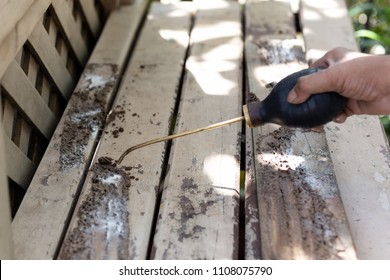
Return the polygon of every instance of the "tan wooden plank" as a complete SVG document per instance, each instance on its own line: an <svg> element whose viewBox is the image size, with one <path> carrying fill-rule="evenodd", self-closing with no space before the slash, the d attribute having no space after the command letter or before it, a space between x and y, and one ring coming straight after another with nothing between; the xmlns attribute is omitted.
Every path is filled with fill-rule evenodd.
<svg viewBox="0 0 390 280"><path fill-rule="evenodd" d="M49 37L47 33L42 24L37 24L37 25L31 35L28 39L32 47L34 52L36 52L45 67L56 85L66 100L68 100L70 96L71 92L75 85L75 82L66 67L66 62L64 62L54 46L50 41Z"/></svg>
<svg viewBox="0 0 390 280"><path fill-rule="evenodd" d="M14 28L17 23L24 15L28 10L34 2L34 0L21 0L17 1L7 1L6 3L2 3L2 5L0 8L1 29L0 30L0 46L3 41L7 36Z"/></svg>
<svg viewBox="0 0 390 280"><path fill-rule="evenodd" d="M39 167L36 172L22 203L13 221L12 226L14 234L15 250L15 256L19 259L53 259L69 217L69 211L84 177L93 154L98 132L103 125L104 115L108 108L108 104L113 95L114 90L118 82L118 77L125 61L119 61L118 57L126 57L122 54L127 52L134 36L135 30L142 16L142 9L125 9L113 13L107 23L109 25L118 23L114 19L119 16L122 20L115 33L103 32L99 43L108 47L112 45L123 46L115 48L116 53L111 55L112 61L107 58L103 64L88 63L82 76L55 131ZM91 57L96 57L94 52Z"/></svg>
<svg viewBox="0 0 390 280"><path fill-rule="evenodd" d="M324 133L319 133L285 128L268 124L253 130L254 138L254 150L256 173L256 182L258 186L258 200L260 219L262 257L266 259L348 259L356 257L353 245L338 188ZM246 11L250 14L246 29L246 54L249 84L249 91L254 92L261 101L269 92L269 85L273 82L278 81L286 75L306 67L303 52L299 45L299 41L294 40L295 32L288 31L288 26L293 25L293 16L288 2L257 2L248 1ZM287 15L282 22L274 22L269 10ZM256 32L266 25L266 32ZM278 38L273 40L273 34Z"/></svg>
<svg viewBox="0 0 390 280"><path fill-rule="evenodd" d="M3 82L3 86L7 91L10 96L32 122L47 139L49 140L57 124L57 120L28 78L15 60L10 66L4 76L2 82Z"/></svg>
<svg viewBox="0 0 390 280"><path fill-rule="evenodd" d="M127 41L131 42L137 30L138 24L135 24L140 21L140 16L145 15L145 8L147 0L134 0L134 5L115 10L115 16L110 16L109 18L110 24L105 24L102 32L113 35L116 41L122 41L127 43ZM99 42L105 40L101 35L94 49L94 56L91 56L89 62L92 63L118 63L126 59L127 53L122 51L120 45L106 43L104 44ZM122 21L130 21L131 19L126 18L130 12L132 16L135 16L133 24L123 25ZM127 32L132 35L127 38L122 36ZM126 29L130 28L130 30Z"/></svg>
<svg viewBox="0 0 390 280"><path fill-rule="evenodd" d="M238 259L238 239L240 158L241 124L234 124L229 127L174 140L169 161L169 169L164 185L153 245L152 259ZM196 15L195 24L191 34L191 54L186 63L186 72L177 123L176 131L178 132L218 122L241 115L242 94L241 77L241 66L243 49L240 6L237 2L219 2L207 1L200 3Z"/></svg>
<svg viewBox="0 0 390 280"><path fill-rule="evenodd" d="M261 244L259 212L258 199L255 170L253 143L253 139L252 130L247 128L245 132L246 143L245 158L246 162L245 169L245 259L250 260L261 259Z"/></svg>
<svg viewBox="0 0 390 280"><path fill-rule="evenodd" d="M188 33L191 21L189 13L179 7L162 5L154 2L131 58L131 62L123 78L122 84L105 128L105 132L94 160L92 169L89 173L61 250L59 258L66 259L145 259L147 256L162 169L162 161L165 152L164 144L152 146L145 150L137 151L126 157L121 166L103 165L99 159L103 157L118 158L125 148L151 138L167 135L175 104L176 92L179 82L188 41ZM101 188L108 192L100 198L98 193ZM162 36L162 30L169 31L170 38ZM113 227L107 224L108 220L116 221L117 225ZM112 210L103 210L106 207L113 207ZM106 216L101 218L100 211Z"/></svg>
<svg viewBox="0 0 390 280"><path fill-rule="evenodd" d="M85 16L88 26L95 38L97 38L99 34L102 24L95 6L94 2L89 0L79 0L80 5L83 13Z"/></svg>
<svg viewBox="0 0 390 280"><path fill-rule="evenodd" d="M6 165L1 163L0 168L0 259L4 260L7 259L14 259L13 246L12 234L11 221L11 216L8 183ZM3 140L4 134L0 125L0 162L4 163L6 159L5 154L5 148L3 144Z"/></svg>
<svg viewBox="0 0 390 280"><path fill-rule="evenodd" d="M81 30L77 25L72 14L72 11L67 2L69 1L57 0L53 0L52 5L59 20L62 28L63 29L68 40L81 66L85 64L88 58L89 54L86 44L81 34Z"/></svg>
<svg viewBox="0 0 390 280"><path fill-rule="evenodd" d="M25 189L27 189L29 183L36 169L36 167L18 147L13 143L9 137L5 135L4 137L5 155L7 166L7 172L8 176L20 186Z"/></svg>
<svg viewBox="0 0 390 280"><path fill-rule="evenodd" d="M326 126L326 133L339 187L350 225L356 248L358 257L362 259L390 259L390 246L389 242L390 230L390 213L389 209L390 191L388 187L390 183L390 161L388 144L378 117L374 116L354 116L342 125L332 124ZM335 0L323 2L302 0L301 20L307 49L307 60L315 60L325 52L337 46L358 50L357 44L354 40L353 30L344 1L340 0Z"/></svg>
<svg viewBox="0 0 390 280"><path fill-rule="evenodd" d="M52 0L35 0L29 9L25 14L14 26L14 27L0 45L0 57L2 57L2 62L0 65L0 76L1 78L10 63L14 60L15 56L20 50L30 34L45 12L49 6Z"/></svg>

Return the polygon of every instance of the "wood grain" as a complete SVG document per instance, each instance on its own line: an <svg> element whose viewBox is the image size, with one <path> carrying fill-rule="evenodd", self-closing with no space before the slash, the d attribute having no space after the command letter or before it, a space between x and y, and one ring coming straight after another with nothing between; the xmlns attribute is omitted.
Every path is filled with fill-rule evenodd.
<svg viewBox="0 0 390 280"><path fill-rule="evenodd" d="M266 259L347 259L356 257L337 183L324 133L290 129L268 124L253 130L254 150L260 220L262 257ZM251 14L246 27L246 51L249 85L249 91L254 93L261 100L268 94L273 82L278 81L286 75L306 67L304 54L299 41L295 39L295 33L288 27L293 26L293 16L288 2L262 2L248 1L247 12ZM285 15L282 21L273 21L270 17L269 10Z"/></svg>
<svg viewBox="0 0 390 280"><path fill-rule="evenodd" d="M174 140L168 166L169 170L163 186L163 192L158 216L156 232L153 242L152 259L237 259L238 253L239 192L241 124L233 124L231 126ZM241 28L240 6L235 2L223 2L203 1L197 8L195 24L191 34L191 46L190 55L186 63L186 70L176 129L179 132L211 124L241 115L241 76L242 50L243 46Z"/></svg>
<svg viewBox="0 0 390 280"><path fill-rule="evenodd" d="M355 116L350 118L342 125L332 124L326 125L326 134L339 187L350 225L358 256L361 259L390 259L390 251L389 238L390 234L390 214L389 207L390 191L388 187L390 183L390 156L388 142L383 132L383 128L377 116ZM303 0L302 4L301 19L307 50L307 60L313 61L321 56L327 51L335 47L344 47L354 50L358 50L351 21L348 15L344 0L332 0L325 3L309 0Z"/></svg>
<svg viewBox="0 0 390 280"><path fill-rule="evenodd" d="M42 17L44 13L48 8L51 3L51 0L36 0L25 14L13 27L13 28L2 42L0 46L0 55L3 60L0 66L0 77L3 75L9 64L13 61L15 56L20 50L33 30L36 25Z"/></svg>
<svg viewBox="0 0 390 280"><path fill-rule="evenodd" d="M85 65L89 54L86 43L82 36L81 31L73 17L72 12L68 4L68 1L56 0L52 0L52 6L54 10L62 28L65 34L67 41L71 46L72 50L76 56L78 61L80 65Z"/></svg>
<svg viewBox="0 0 390 280"><path fill-rule="evenodd" d="M82 76L55 131L44 156L41 164L37 170L30 186L12 224L15 244L15 256L19 259L53 259L64 231L64 226L69 218L69 211L82 183L90 161L93 155L99 130L102 129L110 101L113 97L114 91L118 83L118 77L126 62L117 58L124 58L131 43L145 7L141 1L139 6L135 6L131 9L124 8L121 12L114 12L106 25L116 24L117 32L111 33L103 32L99 43L106 46L117 45L112 61L107 58L104 63L88 63ZM120 26L116 23L115 17L122 17ZM93 52L92 57L96 56Z"/></svg>
<svg viewBox="0 0 390 280"><path fill-rule="evenodd" d="M57 124L57 120L26 75L17 63L13 62L7 70L3 77L2 82L3 86L7 91L9 95L12 99L39 131L49 140ZM15 77L19 77L17 84L15 81Z"/></svg>
<svg viewBox="0 0 390 280"><path fill-rule="evenodd" d="M50 40L48 35L45 29L42 24L37 24L28 40L31 45L32 51L39 57L42 62L44 68L47 71L64 98L68 100L74 88L76 83L73 79L66 66L66 61L64 62L55 47Z"/></svg>
<svg viewBox="0 0 390 280"><path fill-rule="evenodd" d="M184 59L188 43L188 34L191 22L190 13L184 8L153 3L133 54L106 125L100 145L89 173L59 256L60 259L143 259L147 258L150 239L159 187L163 166L162 166L165 150L163 143L145 148L128 155L120 166L116 166L114 162L126 148L140 142L168 134Z"/></svg>

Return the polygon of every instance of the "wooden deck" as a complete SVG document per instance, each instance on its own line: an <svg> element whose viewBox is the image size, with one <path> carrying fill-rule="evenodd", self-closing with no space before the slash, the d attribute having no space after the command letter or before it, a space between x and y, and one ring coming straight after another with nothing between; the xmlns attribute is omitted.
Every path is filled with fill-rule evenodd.
<svg viewBox="0 0 390 280"><path fill-rule="evenodd" d="M50 142L47 150L12 224L15 257L19 259L262 259L385 259L390 257L389 165L389 150L377 117L353 117L344 125L328 124L321 133L267 125L252 130L240 123L219 129L149 146L130 153L119 166L114 162L129 147L147 140L219 122L242 115L242 105L252 98L263 99L269 92L273 84L292 72L308 67L307 61L315 59L331 48L341 46L357 49L344 1L326 1L302 0L299 11L292 11L289 1L247 1L245 7L234 1L202 1L168 5L139 0L112 12Z"/></svg>

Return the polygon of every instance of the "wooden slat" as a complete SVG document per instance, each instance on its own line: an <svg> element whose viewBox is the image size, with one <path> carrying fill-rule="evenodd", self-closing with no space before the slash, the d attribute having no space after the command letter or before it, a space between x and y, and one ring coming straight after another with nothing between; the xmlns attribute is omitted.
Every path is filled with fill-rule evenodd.
<svg viewBox="0 0 390 280"><path fill-rule="evenodd" d="M341 199L324 133L285 128L268 124L253 130L254 136L254 149L260 220L262 258L269 259L352 259L356 257ZM295 38L295 33L288 27L294 25L293 16L288 2L256 2L248 1L246 10L249 15L246 30L246 54L249 84L249 91L254 92L261 101L269 92L269 84L279 80L288 74L306 67L303 52ZM274 21L270 12L286 15L283 21Z"/></svg>
<svg viewBox="0 0 390 280"><path fill-rule="evenodd" d="M12 234L11 221L11 216L8 185L7 172L4 164L1 164L0 167L0 259L4 260L7 259L14 259L13 246ZM3 140L4 134L0 125L0 162L4 163L6 159L5 154L5 148L3 144Z"/></svg>
<svg viewBox="0 0 390 280"><path fill-rule="evenodd" d="M80 5L82 9L82 11L85 16L88 26L95 38L97 38L102 25L100 21L98 13L95 7L94 1L86 0L79 0Z"/></svg>
<svg viewBox="0 0 390 280"><path fill-rule="evenodd" d="M10 178L23 188L27 189L29 183L34 174L36 167L27 157L11 140L8 136L4 136L5 155L7 166L7 173Z"/></svg>
<svg viewBox="0 0 390 280"><path fill-rule="evenodd" d="M0 57L2 58L2 62L0 65L0 76L1 78L10 63L14 60L15 56L20 50L30 34L49 6L52 0L35 0L28 11L25 14L14 26L14 27L11 31L3 41L0 46Z"/></svg>
<svg viewBox="0 0 390 280"><path fill-rule="evenodd" d="M3 82L3 86L14 101L28 117L31 121L47 139L50 139L57 123L57 120L37 91L15 60L10 66L4 76L2 82Z"/></svg>
<svg viewBox="0 0 390 280"><path fill-rule="evenodd" d="M261 244L259 212L258 199L256 180L255 171L255 165L254 161L255 157L253 149L253 139L252 130L247 128L245 135L246 144L245 157L246 162L245 167L245 236L245 259L250 260L257 259L261 259Z"/></svg>
<svg viewBox="0 0 390 280"><path fill-rule="evenodd" d="M0 30L0 46L3 41L7 36L14 28L18 22L24 15L31 6L35 0L20 0L18 1L8 1L2 4L0 8L1 29Z"/></svg>
<svg viewBox="0 0 390 280"><path fill-rule="evenodd" d="M389 209L390 191L388 187L390 183L390 172L389 147L379 120L377 116L355 116L350 118L343 125L333 124L326 126L326 133L338 182L354 240L358 257L362 259L390 259L390 246L389 242L390 230L390 213ZM314 60L332 48L340 46L355 50L359 50L354 40L353 30L344 1L340 0L324 1L302 0L301 21L307 49L308 60Z"/></svg>
<svg viewBox="0 0 390 280"><path fill-rule="evenodd" d="M188 33L190 25L190 14L181 8L153 3L148 19L145 24L124 77L117 99L114 104L103 134L103 138L99 146L92 169L89 173L59 257L63 259L143 259L147 258L150 237L162 169L162 160L164 156L164 144L156 145L129 155L119 167L99 163L98 159L105 156L117 159L126 147L157 137L166 136L169 131L169 126L175 104L176 92L179 82L184 58L188 42ZM99 189L108 190L104 196L99 197ZM114 227L106 223L111 220L118 224ZM105 206L112 209L105 210ZM102 218L101 211L105 213Z"/></svg>
<svg viewBox="0 0 390 280"><path fill-rule="evenodd" d="M108 57L103 59L104 63L88 63L82 76L55 131L40 165L35 174L31 184L15 217L12 224L15 244L15 256L19 259L49 259L53 258L64 230L64 225L68 219L69 211L85 175L86 170L93 154L98 132L102 127L105 113L118 81L118 77L125 61L119 61L118 57L123 58L128 50L141 17L145 5L142 0L139 5L113 12L106 25L116 24L115 17L120 17L121 24L116 26L116 32L111 33L103 32L99 43L108 49L111 45L116 45L115 53L111 54L112 60ZM91 57L96 57L94 52Z"/></svg>
<svg viewBox="0 0 390 280"><path fill-rule="evenodd" d="M56 85L66 100L69 99L71 92L75 85L75 83L66 67L66 61L63 61L54 46L51 42L47 33L42 24L37 24L37 25L31 35L28 39L32 47L32 51L36 52L37 56L41 59L43 65L47 70Z"/></svg>
<svg viewBox="0 0 390 280"><path fill-rule="evenodd" d="M81 31L74 19L72 12L67 2L62 0L53 0L52 5L59 20L61 24L61 28L63 29L68 40L77 58L80 65L85 65L87 59L89 54L86 44L81 34Z"/></svg>
<svg viewBox="0 0 390 280"><path fill-rule="evenodd" d="M229 127L174 140L168 166L169 170L165 181L153 244L152 259L238 259L239 182L240 174L240 142L241 124L234 124ZM191 54L186 63L186 72L176 130L178 132L207 125L241 115L242 94L241 80L242 44L240 5L236 2L223 2L203 1L196 14L195 25L191 34Z"/></svg>

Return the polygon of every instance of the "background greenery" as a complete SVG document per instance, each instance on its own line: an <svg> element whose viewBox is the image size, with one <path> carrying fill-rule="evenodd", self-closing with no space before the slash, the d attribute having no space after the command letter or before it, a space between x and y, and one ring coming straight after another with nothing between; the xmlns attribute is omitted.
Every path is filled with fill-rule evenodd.
<svg viewBox="0 0 390 280"><path fill-rule="evenodd" d="M390 0L346 0L347 4L349 8L349 12L356 32L355 34L361 49L364 52L374 54L390 54ZM386 132L388 138L390 143L390 116L386 115L381 117L381 120Z"/></svg>

